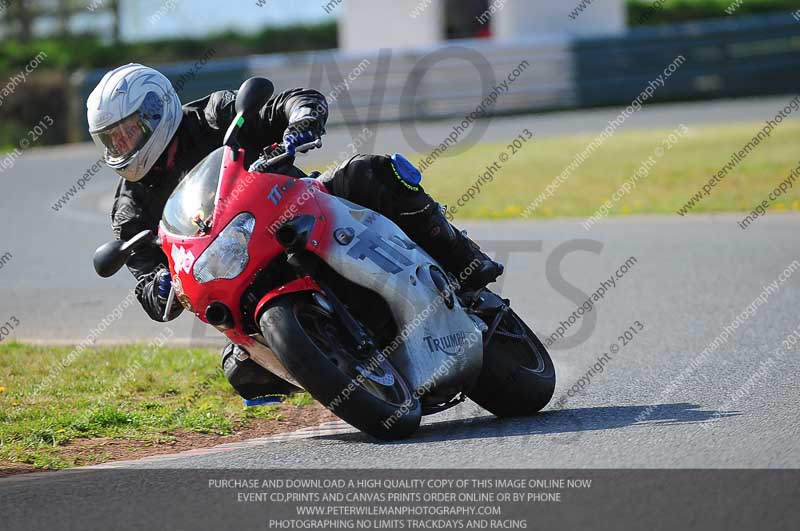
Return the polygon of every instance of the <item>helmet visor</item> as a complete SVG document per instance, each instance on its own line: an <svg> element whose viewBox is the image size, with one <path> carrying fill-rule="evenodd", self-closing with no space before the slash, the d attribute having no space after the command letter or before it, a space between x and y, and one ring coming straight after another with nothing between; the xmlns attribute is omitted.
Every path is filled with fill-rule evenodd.
<svg viewBox="0 0 800 531"><path fill-rule="evenodd" d="M162 117L163 104L156 94L151 92L145 98L140 108L131 115L110 126L91 134L94 141L103 151L105 162L112 167L121 167L126 165L141 149L151 137Z"/></svg>

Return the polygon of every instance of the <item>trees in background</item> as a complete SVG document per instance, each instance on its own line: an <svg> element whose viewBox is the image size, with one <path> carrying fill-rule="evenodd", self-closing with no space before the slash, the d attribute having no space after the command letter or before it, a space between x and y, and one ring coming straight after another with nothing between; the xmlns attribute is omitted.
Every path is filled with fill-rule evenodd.
<svg viewBox="0 0 800 531"><path fill-rule="evenodd" d="M797 8L798 0L652 0L627 0L628 6L628 20L632 26L684 22L695 20L713 18L719 18L787 11L792 11Z"/></svg>
<svg viewBox="0 0 800 531"><path fill-rule="evenodd" d="M102 35L112 42L118 42L120 35L119 12L120 2L116 0L0 0L0 31L5 39L10 38L22 43L28 43L37 38L48 37L66 37L75 32L75 24L81 24L95 33ZM89 22L89 18L95 18L95 23Z"/></svg>

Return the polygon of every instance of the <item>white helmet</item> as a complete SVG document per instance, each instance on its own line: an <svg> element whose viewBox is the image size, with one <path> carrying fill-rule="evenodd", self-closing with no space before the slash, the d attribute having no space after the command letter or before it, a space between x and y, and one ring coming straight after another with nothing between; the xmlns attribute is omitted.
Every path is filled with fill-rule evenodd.
<svg viewBox="0 0 800 531"><path fill-rule="evenodd" d="M107 73L89 96L87 102L87 117L90 133L94 141L103 152L103 158L106 164L127 180L133 182L141 180L151 169L170 143L180 124L182 117L181 103L176 92L167 78L156 70L139 64L128 64Z"/></svg>

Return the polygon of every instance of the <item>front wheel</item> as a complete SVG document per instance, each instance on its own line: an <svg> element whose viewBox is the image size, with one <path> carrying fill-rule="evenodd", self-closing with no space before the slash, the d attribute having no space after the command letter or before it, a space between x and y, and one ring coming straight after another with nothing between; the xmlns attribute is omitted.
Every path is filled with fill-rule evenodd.
<svg viewBox="0 0 800 531"><path fill-rule="evenodd" d="M555 389L556 377L552 361L547 351L535 334L513 310L508 307L489 343L484 349L484 358L482 371L476 383L468 395L470 399L497 416L504 417L532 415L546 406L552 397Z"/></svg>
<svg viewBox="0 0 800 531"><path fill-rule="evenodd" d="M272 301L262 315L259 322L265 339L277 357L293 377L317 400L343 420L362 431L377 438L391 440L409 436L418 429L421 419L421 405L403 378L390 362L377 352L370 359L361 359L353 354L352 342L335 317L315 303L308 292L286 294Z"/></svg>

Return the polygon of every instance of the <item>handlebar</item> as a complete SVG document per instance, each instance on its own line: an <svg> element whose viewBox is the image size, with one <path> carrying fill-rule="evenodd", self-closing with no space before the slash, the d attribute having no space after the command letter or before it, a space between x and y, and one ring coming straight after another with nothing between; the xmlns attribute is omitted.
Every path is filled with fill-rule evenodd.
<svg viewBox="0 0 800 531"><path fill-rule="evenodd" d="M257 171L257 168L270 166L278 163L294 155L284 152L274 157L264 159L264 154L250 166L250 171ZM296 147L295 149L295 153L304 153L316 148L322 148L322 138L318 138L313 141Z"/></svg>

